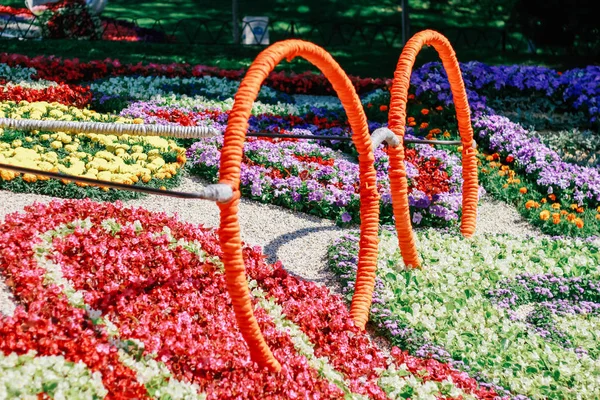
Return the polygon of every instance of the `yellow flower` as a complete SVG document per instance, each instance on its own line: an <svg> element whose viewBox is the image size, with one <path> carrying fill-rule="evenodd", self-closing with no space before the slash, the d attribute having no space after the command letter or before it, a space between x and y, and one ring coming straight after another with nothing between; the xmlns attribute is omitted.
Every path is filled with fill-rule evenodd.
<svg viewBox="0 0 600 400"><path fill-rule="evenodd" d="M15 173L11 171L5 170L0 169L0 179L1 179L5 181L9 181L15 178Z"/></svg>
<svg viewBox="0 0 600 400"><path fill-rule="evenodd" d="M31 183L35 183L37 180L37 179L36 175L30 174L24 174L22 178L25 182Z"/></svg>
<svg viewBox="0 0 600 400"><path fill-rule="evenodd" d="M540 219L544 220L544 221L549 219L550 217L550 212L547 210L542 210L544 211L540 212Z"/></svg>
<svg viewBox="0 0 600 400"><path fill-rule="evenodd" d="M63 147L61 141L54 141L49 145L54 149L59 149Z"/></svg>

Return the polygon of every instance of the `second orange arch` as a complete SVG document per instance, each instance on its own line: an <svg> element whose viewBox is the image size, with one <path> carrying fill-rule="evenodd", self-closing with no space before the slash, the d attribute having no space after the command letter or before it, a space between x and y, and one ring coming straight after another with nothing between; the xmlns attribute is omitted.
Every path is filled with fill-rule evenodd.
<svg viewBox="0 0 600 400"><path fill-rule="evenodd" d="M455 53L447 38L435 31L426 30L416 34L406 43L397 65L392 86L388 120L388 128L401 138L401 144L405 133L406 107L411 74L416 57L423 46L428 45L433 46L438 53L448 76L455 106L462 146L463 190L461 233L468 238L474 234L476 226L478 196L477 153L473 136L470 110L464 83ZM406 175L404 146L388 148L389 160L389 175L393 209L400 250L406 266L419 267L420 263L414 239L408 200L408 184Z"/></svg>

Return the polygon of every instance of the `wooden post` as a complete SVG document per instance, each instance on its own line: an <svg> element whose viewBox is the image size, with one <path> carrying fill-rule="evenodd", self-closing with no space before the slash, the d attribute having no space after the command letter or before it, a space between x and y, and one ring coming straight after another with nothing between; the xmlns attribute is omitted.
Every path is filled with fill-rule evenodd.
<svg viewBox="0 0 600 400"><path fill-rule="evenodd" d="M239 19L239 1L237 0L232 0L232 25L233 43L237 46L240 42Z"/></svg>
<svg viewBox="0 0 600 400"><path fill-rule="evenodd" d="M401 0L402 16L402 37L403 45L405 45L408 40L410 36L409 23L409 11L408 0Z"/></svg>

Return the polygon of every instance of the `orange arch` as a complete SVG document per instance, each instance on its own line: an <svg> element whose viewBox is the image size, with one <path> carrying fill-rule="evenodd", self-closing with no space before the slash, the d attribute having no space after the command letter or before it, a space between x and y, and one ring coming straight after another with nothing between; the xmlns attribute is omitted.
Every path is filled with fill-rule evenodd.
<svg viewBox="0 0 600 400"><path fill-rule="evenodd" d="M228 184L233 188L234 197L228 203L219 203L221 212L219 233L223 254L227 286L240 330L249 347L252 359L262 366L266 366L273 371L278 371L281 367L268 347L255 318L248 288L242 254L240 231L238 216L240 174L244 143L253 102L257 96L263 81L279 62L285 58L289 60L300 55L319 68L329 80L338 95L347 114L353 133L352 137L359 153L361 234L357 276L350 314L357 325L363 329L367 321L374 287L378 250L379 196L377 191L373 152L366 118L359 98L349 78L333 58L323 49L311 43L298 40L287 40L274 44L259 54L249 69L238 90L224 136L224 143L221 154L220 175L220 183Z"/></svg>
<svg viewBox="0 0 600 400"><path fill-rule="evenodd" d="M474 234L476 225L478 194L478 184L476 151L474 144L470 113L466 92L459 65L454 51L446 37L439 33L431 30L425 30L414 35L406 44L402 52L397 65L391 90L391 99L388 123L389 129L402 138L405 134L406 106L411 73L417 54L424 45L431 45L437 50L447 73L451 88L458 120L458 126L462 144L463 188L461 233L468 238ZM398 235L399 245L405 264L415 267L420 265L414 240L409 210L404 149L402 145L395 148L389 147L389 173L395 222Z"/></svg>

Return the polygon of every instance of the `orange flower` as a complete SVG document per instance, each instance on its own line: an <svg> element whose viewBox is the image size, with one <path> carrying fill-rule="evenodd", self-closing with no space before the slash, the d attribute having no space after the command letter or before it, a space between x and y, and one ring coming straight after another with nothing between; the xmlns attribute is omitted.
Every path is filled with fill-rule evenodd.
<svg viewBox="0 0 600 400"><path fill-rule="evenodd" d="M549 219L550 217L550 212L547 210L542 210L544 211L540 212L540 219L544 220L545 221Z"/></svg>
<svg viewBox="0 0 600 400"><path fill-rule="evenodd" d="M560 223L561 217L559 213L553 213L552 215L552 219L554 224L558 224Z"/></svg>
<svg viewBox="0 0 600 400"><path fill-rule="evenodd" d="M37 182L37 176L35 175L26 173L26 174L23 175L22 179L26 182L30 183L34 183Z"/></svg>
<svg viewBox="0 0 600 400"><path fill-rule="evenodd" d="M581 229L582 227L583 229L584 224L583 220L580 218L576 218L574 222L577 227Z"/></svg>
<svg viewBox="0 0 600 400"><path fill-rule="evenodd" d="M487 161L491 161L493 160L493 156L489 155L487 157L486 155L486 159Z"/></svg>
<svg viewBox="0 0 600 400"><path fill-rule="evenodd" d="M436 109L438 111L442 111L443 109L444 108L440 105L441 106L437 106Z"/></svg>
<svg viewBox="0 0 600 400"><path fill-rule="evenodd" d="M506 157L506 162L510 163L514 161L514 157L513 157L509 155L509 156Z"/></svg>
<svg viewBox="0 0 600 400"><path fill-rule="evenodd" d="M525 203L525 207L526 209L530 209L534 207L535 207L535 202L534 200L530 200Z"/></svg>
<svg viewBox="0 0 600 400"><path fill-rule="evenodd" d="M412 99L411 100L415 98L415 95L413 94L409 94L408 97L408 99Z"/></svg>
<svg viewBox="0 0 600 400"><path fill-rule="evenodd" d="M556 196L553 194L549 194L548 197L549 198L553 201L557 200L556 199Z"/></svg>
<svg viewBox="0 0 600 400"><path fill-rule="evenodd" d="M413 120L413 122L409 122L409 126L412 127L416 126L416 124Z"/></svg>
<svg viewBox="0 0 600 400"><path fill-rule="evenodd" d="M492 156L494 160L499 160L500 158L499 154L498 153L494 153Z"/></svg>
<svg viewBox="0 0 600 400"><path fill-rule="evenodd" d="M445 131L443 135L445 138L449 138L451 135L449 131Z"/></svg>
<svg viewBox="0 0 600 400"><path fill-rule="evenodd" d="M499 172L498 170L498 175L501 176L505 176L506 174L506 172L502 170L500 170Z"/></svg>
<svg viewBox="0 0 600 400"><path fill-rule="evenodd" d="M554 203L550 206L554 209L557 210L559 210L561 206L560 203Z"/></svg>
<svg viewBox="0 0 600 400"><path fill-rule="evenodd" d="M547 202L546 198L543 198L540 200L542 204L548 203Z"/></svg>
<svg viewBox="0 0 600 400"><path fill-rule="evenodd" d="M421 114L424 115L428 115L430 111L428 111L430 110L425 108L421 110Z"/></svg>
<svg viewBox="0 0 600 400"><path fill-rule="evenodd" d="M578 205L576 204L571 204L570 207L572 210L576 210L578 207Z"/></svg>
<svg viewBox="0 0 600 400"><path fill-rule="evenodd" d="M427 122L423 122L422 124L421 122L420 129L424 129L428 128L429 124Z"/></svg>
<svg viewBox="0 0 600 400"><path fill-rule="evenodd" d="M381 105L379 108L380 111L386 111L388 110L388 106L386 105Z"/></svg>
<svg viewBox="0 0 600 400"><path fill-rule="evenodd" d="M373 107L372 106L372 103L368 103L367 106L369 108Z"/></svg>
<svg viewBox="0 0 600 400"><path fill-rule="evenodd" d="M584 212L584 208L583 207L579 207L576 209L577 213L582 213Z"/></svg>
<svg viewBox="0 0 600 400"><path fill-rule="evenodd" d="M429 130L429 133L433 135L437 135L437 134L441 133L441 129L437 128L436 128Z"/></svg>
<svg viewBox="0 0 600 400"><path fill-rule="evenodd" d="M600 220L600 214L596 214L596 216L595 216L597 220Z"/></svg>
<svg viewBox="0 0 600 400"><path fill-rule="evenodd" d="M503 187L504 189L508 188L509 185L508 184L504 184Z"/></svg>
<svg viewBox="0 0 600 400"><path fill-rule="evenodd" d="M520 193L522 194L526 194L527 192L527 188L525 187L521 187L519 190Z"/></svg>
<svg viewBox="0 0 600 400"><path fill-rule="evenodd" d="M600 212L600 206L598 206L596 210L599 214Z"/></svg>
<svg viewBox="0 0 600 400"><path fill-rule="evenodd" d="M408 122L412 122L416 120L415 119L414 117L408 117Z"/></svg>
<svg viewBox="0 0 600 400"><path fill-rule="evenodd" d="M575 214L571 213L569 213L566 218L569 222L573 222L576 218Z"/></svg>
<svg viewBox="0 0 600 400"><path fill-rule="evenodd" d="M560 213L562 215L567 215L568 213L568 211L566 210L561 210Z"/></svg>

